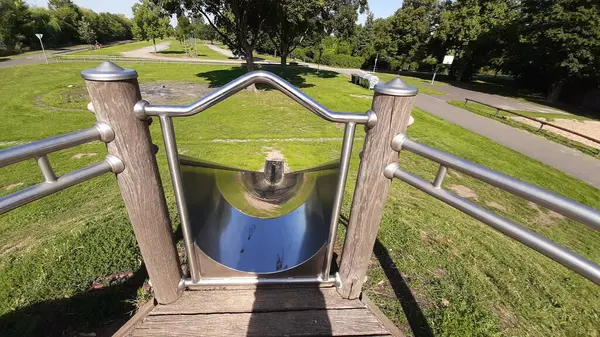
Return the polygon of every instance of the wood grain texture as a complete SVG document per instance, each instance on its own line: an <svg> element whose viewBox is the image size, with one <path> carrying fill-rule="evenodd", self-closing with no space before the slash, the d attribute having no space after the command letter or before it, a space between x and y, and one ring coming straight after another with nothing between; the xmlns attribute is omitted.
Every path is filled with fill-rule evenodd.
<svg viewBox="0 0 600 337"><path fill-rule="evenodd" d="M111 336L114 337L119 337L130 336L132 332L139 322L140 323L156 306L156 302L154 298L152 298L145 303L145 304L140 307L133 317L132 317Z"/></svg>
<svg viewBox="0 0 600 337"><path fill-rule="evenodd" d="M369 297L364 293L363 293L361 297L361 302L365 304L366 308L377 318L390 333L394 337L406 337L404 333L383 313L375 303L371 301Z"/></svg>
<svg viewBox="0 0 600 337"><path fill-rule="evenodd" d="M375 92L371 109L376 113L378 122L375 126L367 131L364 143L355 190L351 207L349 222L339 270L343 287L339 290L343 297L351 299L359 298L381 219L391 180L386 178L383 173L386 166L398 160L398 155L391 147L391 140L398 134L406 131L413 103L415 97L400 97L384 95Z"/></svg>
<svg viewBox="0 0 600 337"><path fill-rule="evenodd" d="M150 314L155 315L190 314L235 313L267 312L282 311L294 311L320 309L343 309L366 308L362 301L343 299L337 292L335 288L277 288L273 289L265 288L253 290L221 290L199 291L187 291L176 301L168 305L158 305Z"/></svg>
<svg viewBox="0 0 600 337"><path fill-rule="evenodd" d="M147 122L138 119L134 116L133 107L141 98L137 79L110 82L85 81L94 107L97 120L107 123L114 131L116 136L115 140L107 144L108 152L118 157L124 162L125 170L117 176L118 185L122 196L153 287L156 299L161 304L173 302L179 297L181 292L178 287L181 278L179 261L172 237L172 231L161 181L155 157L152 151L152 144Z"/></svg>
<svg viewBox="0 0 600 337"><path fill-rule="evenodd" d="M254 313L179 315L167 315L149 316L133 331L132 336L366 336L389 336L388 330L366 309L347 309L343 310L312 310Z"/></svg>

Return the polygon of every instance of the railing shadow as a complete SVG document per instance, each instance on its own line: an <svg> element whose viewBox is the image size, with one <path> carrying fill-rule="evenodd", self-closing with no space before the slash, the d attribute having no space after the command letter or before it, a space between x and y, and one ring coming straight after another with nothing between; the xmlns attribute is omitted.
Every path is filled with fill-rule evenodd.
<svg viewBox="0 0 600 337"><path fill-rule="evenodd" d="M0 335L6 337L11 336L79 336L85 333L92 334L97 337L112 336L130 317L137 310L134 301L137 296L137 292L147 278L146 268L142 265L130 278L120 284L95 290L91 290L66 298L44 301L5 314L0 317Z"/></svg>
<svg viewBox="0 0 600 337"><path fill-rule="evenodd" d="M389 254L387 248L377 238L373 250L384 272L392 287L396 297L399 300L412 331L415 337L434 337L433 332L417 300L413 294L407 282L397 267L395 263ZM340 222L347 228L349 219L345 215L341 215Z"/></svg>

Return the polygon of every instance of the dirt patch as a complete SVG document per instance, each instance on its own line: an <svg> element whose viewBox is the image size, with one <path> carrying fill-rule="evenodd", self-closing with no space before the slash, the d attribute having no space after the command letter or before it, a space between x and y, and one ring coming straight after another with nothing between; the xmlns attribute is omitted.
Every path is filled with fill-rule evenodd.
<svg viewBox="0 0 600 337"><path fill-rule="evenodd" d="M566 217L554 211L550 210L546 212L542 209L536 204L532 202L528 202L528 206L534 210L538 213L536 217L535 222L542 225L549 226L555 225Z"/></svg>
<svg viewBox="0 0 600 337"><path fill-rule="evenodd" d="M76 159L80 159L86 157L90 157L98 155L95 153L77 153L79 154L75 154L72 158Z"/></svg>
<svg viewBox="0 0 600 337"><path fill-rule="evenodd" d="M20 186L24 185L24 183L20 182L22 183L17 183L9 185L4 187L5 190L8 191L12 190Z"/></svg>
<svg viewBox="0 0 600 337"><path fill-rule="evenodd" d="M373 96L363 95L350 94L349 96L357 98L366 99L372 99Z"/></svg>
<svg viewBox="0 0 600 337"><path fill-rule="evenodd" d="M511 312L505 309L501 308L495 310L497 315L500 319L500 323L503 328L505 329L509 329L518 327L519 323L517 316Z"/></svg>
<svg viewBox="0 0 600 337"><path fill-rule="evenodd" d="M213 90L206 83L202 83L185 81L160 81L140 84L140 90L143 98L153 104L179 104L192 102L200 98ZM85 87L67 87L41 95L36 96L33 103L38 107L57 111L83 111L88 112L87 105L90 100L88 93Z"/></svg>
<svg viewBox="0 0 600 337"><path fill-rule="evenodd" d="M552 123L565 128L588 136L600 140L600 121L579 120L567 119L554 119ZM581 143L594 148L600 149L600 144L559 129L546 125L542 129ZM514 120L524 124L530 125L535 127L539 127L540 123L526 119L522 117L510 117ZM545 120L545 118L536 118L541 120Z"/></svg>
<svg viewBox="0 0 600 337"><path fill-rule="evenodd" d="M489 202L485 202L486 205L492 208L494 208L498 210L505 211L506 211L506 208L502 205L496 202L492 201L487 201Z"/></svg>
<svg viewBox="0 0 600 337"><path fill-rule="evenodd" d="M22 250L28 247L32 246L33 242L31 238L28 237L22 241L16 244L8 244L0 248L0 256L5 256L14 252Z"/></svg>
<svg viewBox="0 0 600 337"><path fill-rule="evenodd" d="M285 158L281 151L278 150L274 148L266 146L265 146L261 149L265 152L266 156L265 160L283 160L284 162L284 172L290 172L290 168L286 161L285 163ZM260 171L264 171L264 166L260 168Z"/></svg>
<svg viewBox="0 0 600 337"><path fill-rule="evenodd" d="M194 101L214 90L204 83L180 81L160 81L162 82L144 83L140 85L140 89L143 98L153 104L166 104L181 103Z"/></svg>
<svg viewBox="0 0 600 337"><path fill-rule="evenodd" d="M453 184L448 187L457 194L462 197L465 198L477 200L478 198L475 192L466 186Z"/></svg>
<svg viewBox="0 0 600 337"><path fill-rule="evenodd" d="M442 268L436 267L435 269L434 267L433 273L436 277L441 278L447 276L448 272Z"/></svg>

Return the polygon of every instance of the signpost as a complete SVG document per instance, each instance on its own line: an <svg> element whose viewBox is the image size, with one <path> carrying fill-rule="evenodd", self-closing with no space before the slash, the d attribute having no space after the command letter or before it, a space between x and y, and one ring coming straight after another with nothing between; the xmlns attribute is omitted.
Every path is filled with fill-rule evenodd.
<svg viewBox="0 0 600 337"><path fill-rule="evenodd" d="M45 52L45 51L42 40L43 34L38 33L34 35L39 39L44 56L46 62L48 65L48 60L46 55Z"/></svg>
<svg viewBox="0 0 600 337"><path fill-rule="evenodd" d="M442 64L445 65L450 65L453 63L454 57L453 55L445 55ZM436 65L436 67L434 71L433 77L431 81L431 84L434 84L434 82L437 72L439 68L439 65Z"/></svg>

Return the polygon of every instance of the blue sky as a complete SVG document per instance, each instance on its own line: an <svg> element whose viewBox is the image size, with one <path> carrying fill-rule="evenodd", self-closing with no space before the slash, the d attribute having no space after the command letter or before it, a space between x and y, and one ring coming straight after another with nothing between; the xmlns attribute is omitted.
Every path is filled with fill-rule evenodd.
<svg viewBox="0 0 600 337"><path fill-rule="evenodd" d="M108 12L125 14L128 17L132 18L131 6L138 1L136 0L104 0L100 1L96 0L73 0L79 6L91 9L96 12ZM368 0L370 9L374 14L376 18L391 16L402 4L402 0ZM41 7L47 7L47 0L25 0L28 4ZM364 14L359 17L359 22L363 23L366 17Z"/></svg>

